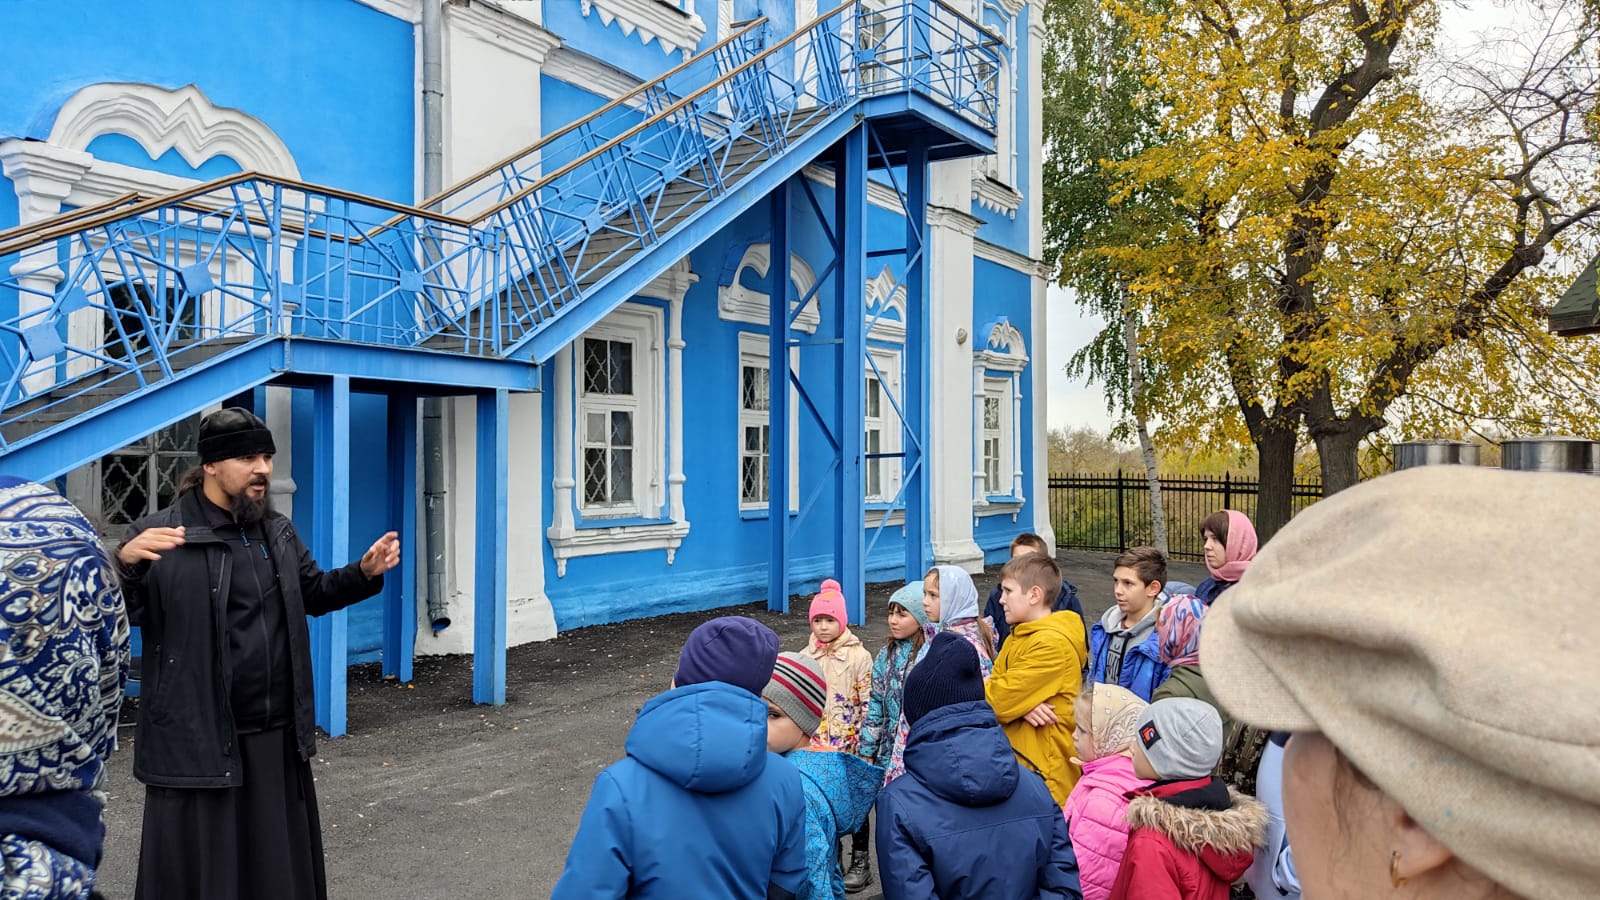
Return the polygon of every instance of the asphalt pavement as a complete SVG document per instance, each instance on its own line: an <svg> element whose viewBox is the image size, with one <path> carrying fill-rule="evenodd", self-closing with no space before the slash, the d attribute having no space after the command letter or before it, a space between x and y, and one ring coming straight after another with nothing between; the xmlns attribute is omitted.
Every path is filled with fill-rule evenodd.
<svg viewBox="0 0 1600 900"><path fill-rule="evenodd" d="M788 617L751 605L566 631L553 640L510 649L507 661L507 703L496 708L472 705L470 657L419 657L411 684L385 681L375 663L350 670L347 736L322 740L313 765L319 794L331 900L545 898L557 880L595 775L621 756L624 739L641 704L667 687L684 637L699 623L721 614L750 615L775 628L785 649L801 649L809 632L800 602ZM97 887L110 900L133 897L144 789L132 778L132 726L121 729L123 745L111 762L105 854ZM1112 602L1110 556L1065 551L1057 557L1093 620ZM886 637L885 603L896 584L880 584L868 589L869 624L853 629L874 654ZM1174 564L1172 576L1195 582L1206 575L1202 566ZM999 567L992 567L977 583L982 596L996 583ZM857 899L878 900L877 881ZM133 699L123 715L131 724Z"/></svg>

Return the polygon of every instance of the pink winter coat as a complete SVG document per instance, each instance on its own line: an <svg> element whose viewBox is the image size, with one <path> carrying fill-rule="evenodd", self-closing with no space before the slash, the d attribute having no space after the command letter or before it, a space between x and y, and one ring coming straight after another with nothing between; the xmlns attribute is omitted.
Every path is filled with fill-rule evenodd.
<svg viewBox="0 0 1600 900"><path fill-rule="evenodd" d="M1132 759L1119 754L1083 763L1081 777L1069 795L1063 809L1071 842L1077 855L1084 900L1109 900L1129 838L1129 826L1126 817L1130 802L1126 794L1149 784L1134 773Z"/></svg>

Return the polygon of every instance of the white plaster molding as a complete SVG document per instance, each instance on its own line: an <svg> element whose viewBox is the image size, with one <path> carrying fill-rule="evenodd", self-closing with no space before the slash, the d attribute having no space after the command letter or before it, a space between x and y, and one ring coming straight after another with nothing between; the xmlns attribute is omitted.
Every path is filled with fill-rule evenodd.
<svg viewBox="0 0 1600 900"><path fill-rule="evenodd" d="M980 227L984 224L983 220L964 211L939 206L929 205L926 212L926 220L929 228L945 229L969 238L975 236ZM982 243L974 241L974 246Z"/></svg>
<svg viewBox="0 0 1600 900"><path fill-rule="evenodd" d="M983 348L974 353L975 365L982 369L1016 373L1025 369L1029 361L1026 345L1020 331L1005 318L1001 317L979 329L978 337Z"/></svg>
<svg viewBox="0 0 1600 900"><path fill-rule="evenodd" d="M872 323L867 335L868 339L904 344L906 337L906 290L904 285L897 282L890 268L886 264L877 276L868 280L865 286L866 315ZM878 314L876 321L871 318ZM892 318L890 312L896 313Z"/></svg>
<svg viewBox="0 0 1600 900"><path fill-rule="evenodd" d="M974 202L983 208L1014 218L1024 199L1020 192L983 171L983 166L975 166L973 180L973 190Z"/></svg>
<svg viewBox="0 0 1600 900"><path fill-rule="evenodd" d="M720 319L759 325L770 325L771 313L770 295L744 286L741 282L741 275L747 269L754 271L758 277L767 278L771 268L770 243L749 244L734 269L730 284L718 286L718 311ZM797 297L804 297L816 283L815 271L797 255L790 253L790 275ZM820 321L820 309L817 296L813 297L794 319L794 330L815 334Z"/></svg>
<svg viewBox="0 0 1600 900"><path fill-rule="evenodd" d="M1007 16L1014 17L1018 15L1029 0L997 0L1000 6L1005 12Z"/></svg>
<svg viewBox="0 0 1600 900"><path fill-rule="evenodd" d="M992 262L1031 277L1043 277L1047 275L1044 262L983 240L974 240L974 254L977 258Z"/></svg>
<svg viewBox="0 0 1600 900"><path fill-rule="evenodd" d="M699 276L691 270L689 258L684 257L640 290L637 295L677 303L681 303L690 287L699 281ZM680 334L679 328L675 327L671 330L674 335Z"/></svg>
<svg viewBox="0 0 1600 900"><path fill-rule="evenodd" d="M682 529L676 538L679 544L688 531L683 491L686 480L683 462L684 445L683 434L683 351L686 345L683 335L682 316L684 296L688 287L699 279L690 271L687 256L672 268L682 267L681 271L687 275L676 280L682 287L681 291L669 283L668 362L668 487L669 513L672 520L672 529ZM669 566L678 544L674 543L667 548Z"/></svg>
<svg viewBox="0 0 1600 900"><path fill-rule="evenodd" d="M545 61L542 74L558 79L605 98L613 99L623 96L644 82L634 75L587 54L562 46L551 51ZM642 110L645 97L639 96L627 105Z"/></svg>
<svg viewBox="0 0 1600 900"><path fill-rule="evenodd" d="M1029 14L1028 28L1030 39L1042 41L1045 37L1046 31L1042 5L1036 5L1030 9Z"/></svg>
<svg viewBox="0 0 1600 900"><path fill-rule="evenodd" d="M904 216L905 210L901 196L891 186L872 179L868 179L868 202L872 205ZM813 164L803 168L803 174L815 184L831 189L835 188L836 180L834 171L819 165Z"/></svg>
<svg viewBox="0 0 1600 900"><path fill-rule="evenodd" d="M625 36L637 34L643 44L647 45L656 40L664 50L681 52L686 60L691 55L706 31L706 23L696 14L685 11L663 0L580 0L581 13L585 17L596 14L604 26L616 23Z"/></svg>
<svg viewBox="0 0 1600 900"><path fill-rule="evenodd" d="M154 160L172 149L195 168L216 156L225 156L243 166L267 173L299 180L299 170L287 146L264 122L237 109L216 106L193 84L172 91L150 84L103 82L84 87L63 105L47 140L51 145L81 151L99 136L115 133L135 139Z"/></svg>
<svg viewBox="0 0 1600 900"><path fill-rule="evenodd" d="M390 16L415 25L420 24L422 0L356 0L354 1Z"/></svg>
<svg viewBox="0 0 1600 900"><path fill-rule="evenodd" d="M1049 371L1049 340L1035 342L1032 374L1032 390L1031 439L1033 464L1032 489L1035 500L1033 512L1033 530L1045 540L1052 554L1056 548L1056 539L1048 499L1048 411L1046 391ZM1045 277L1035 276L1031 286L1032 329L1034 334L1048 334L1047 284Z"/></svg>
<svg viewBox="0 0 1600 900"><path fill-rule="evenodd" d="M446 25L459 29L461 33L501 48L530 61L536 66L542 65L551 51L561 45L561 39L532 21L505 8L475 0L466 5L446 4Z"/></svg>

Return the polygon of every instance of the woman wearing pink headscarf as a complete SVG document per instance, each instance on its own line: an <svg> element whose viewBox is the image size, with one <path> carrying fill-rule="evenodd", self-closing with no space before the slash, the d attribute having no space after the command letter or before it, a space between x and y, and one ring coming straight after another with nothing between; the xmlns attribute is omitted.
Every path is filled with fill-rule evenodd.
<svg viewBox="0 0 1600 900"><path fill-rule="evenodd" d="M1210 576L1195 589L1195 594L1208 606L1243 575L1257 551L1258 541L1254 526L1246 515L1236 510L1222 510L1209 516L1201 523L1201 532L1204 539L1204 557Z"/></svg>

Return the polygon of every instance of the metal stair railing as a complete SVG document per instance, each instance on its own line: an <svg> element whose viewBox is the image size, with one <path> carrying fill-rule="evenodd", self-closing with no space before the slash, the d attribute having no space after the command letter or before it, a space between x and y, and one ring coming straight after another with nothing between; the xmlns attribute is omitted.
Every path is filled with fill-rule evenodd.
<svg viewBox="0 0 1600 900"><path fill-rule="evenodd" d="M0 322L0 452L133 392L153 390L188 368L257 342L288 336L325 338L409 349L427 347L497 357L517 350L619 268L689 220L695 210L782 154L793 139L864 98L897 91L921 92L992 132L997 108L995 37L938 0L909 0L874 10L850 0L771 47L764 47L764 20L754 21L704 53L428 202L427 209L258 173L241 173L158 198L126 197L0 235L0 295L11 295L18 313Z"/></svg>

